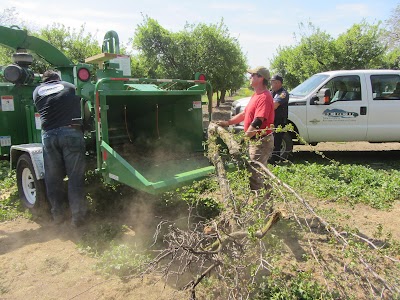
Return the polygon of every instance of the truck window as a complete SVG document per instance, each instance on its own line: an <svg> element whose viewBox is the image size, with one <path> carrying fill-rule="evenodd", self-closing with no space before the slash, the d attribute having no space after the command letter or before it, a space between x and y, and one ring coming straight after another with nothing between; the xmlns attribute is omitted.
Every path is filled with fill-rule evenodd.
<svg viewBox="0 0 400 300"><path fill-rule="evenodd" d="M329 88L331 92L331 102L340 101L361 101L362 97L361 90L360 77L356 75L350 75L346 76L339 76L332 79L321 88Z"/></svg>
<svg viewBox="0 0 400 300"><path fill-rule="evenodd" d="M318 87L328 76L329 75L324 75L316 74L309 78L305 81L290 91L290 95L302 97L307 95Z"/></svg>
<svg viewBox="0 0 400 300"><path fill-rule="evenodd" d="M371 75L371 84L372 90L373 100L400 100L400 75Z"/></svg>

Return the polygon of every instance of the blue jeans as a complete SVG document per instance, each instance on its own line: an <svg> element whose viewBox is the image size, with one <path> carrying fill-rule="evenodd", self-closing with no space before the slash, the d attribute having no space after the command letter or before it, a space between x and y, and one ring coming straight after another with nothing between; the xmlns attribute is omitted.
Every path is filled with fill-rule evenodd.
<svg viewBox="0 0 400 300"><path fill-rule="evenodd" d="M66 198L64 187L64 179L67 174L68 177L68 200L73 221L80 221L84 219L87 211L84 189L84 180L86 164L85 157L85 143L82 131L69 127L60 127L42 133L43 152L45 175L45 179L47 195L51 205L51 211L54 219L64 217L64 202Z"/></svg>

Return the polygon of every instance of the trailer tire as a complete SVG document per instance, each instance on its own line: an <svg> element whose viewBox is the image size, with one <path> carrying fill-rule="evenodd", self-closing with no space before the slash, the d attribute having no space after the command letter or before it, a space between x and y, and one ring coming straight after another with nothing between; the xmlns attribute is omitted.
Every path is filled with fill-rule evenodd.
<svg viewBox="0 0 400 300"><path fill-rule="evenodd" d="M284 160L289 160L292 154L293 150L293 142L291 134L288 132L284 132L282 137L282 141L280 149L280 158Z"/></svg>
<svg viewBox="0 0 400 300"><path fill-rule="evenodd" d="M45 184L44 180L38 180L35 173L31 158L29 154L22 154L19 158L17 164L16 172L18 189L20 198L23 205L30 210L33 215L39 217L45 217L49 216L50 210L50 206L47 200Z"/></svg>

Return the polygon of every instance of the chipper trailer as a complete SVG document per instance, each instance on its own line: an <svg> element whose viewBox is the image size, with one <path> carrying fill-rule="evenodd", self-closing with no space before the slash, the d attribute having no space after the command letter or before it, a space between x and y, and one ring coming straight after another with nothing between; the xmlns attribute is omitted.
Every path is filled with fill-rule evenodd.
<svg viewBox="0 0 400 300"><path fill-rule="evenodd" d="M129 57L119 54L119 45L118 36L114 31L106 32L102 48L103 53L86 59L84 63L74 64L60 51L45 41L27 34L27 32L16 27L11 28L0 26L0 45L14 49L13 64L2 67L0 87L1 104L0 109L0 156L9 155L12 168L16 169L18 187L21 199L25 205L33 210L39 210L46 203L40 117L35 109L32 98L32 92L41 82L41 77L29 68L35 58L40 58L48 62L52 67L60 72L62 80L73 83L76 87L76 92L81 98L82 115L88 156L94 157L96 162L95 170L101 173L107 182L114 180L138 190L153 194L166 191L204 177L213 172L214 168L204 155L203 106L208 103L209 116L211 116L211 101L201 101L204 95L212 95L211 86L202 74L197 73L194 80L131 78Z"/></svg>

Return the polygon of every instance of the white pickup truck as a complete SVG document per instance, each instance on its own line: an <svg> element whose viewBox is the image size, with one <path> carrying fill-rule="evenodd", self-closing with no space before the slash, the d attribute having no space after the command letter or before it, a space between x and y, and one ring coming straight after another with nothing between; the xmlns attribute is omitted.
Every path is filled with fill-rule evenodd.
<svg viewBox="0 0 400 300"><path fill-rule="evenodd" d="M307 143L314 144L321 142L335 142L358 141L381 142L400 142L400 70L342 70L319 73L314 75L290 91L288 123L293 125L294 129ZM293 148L290 140L295 140L296 136L293 132L290 139L287 133L283 141L280 155L286 158ZM234 115L245 109L250 97L233 101L231 114ZM241 126L236 126L237 130Z"/></svg>

